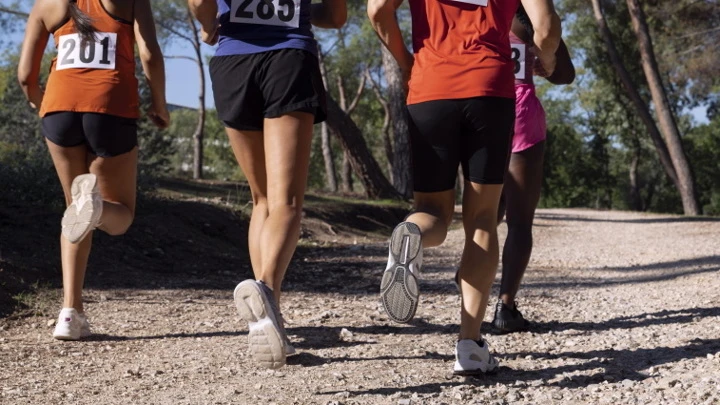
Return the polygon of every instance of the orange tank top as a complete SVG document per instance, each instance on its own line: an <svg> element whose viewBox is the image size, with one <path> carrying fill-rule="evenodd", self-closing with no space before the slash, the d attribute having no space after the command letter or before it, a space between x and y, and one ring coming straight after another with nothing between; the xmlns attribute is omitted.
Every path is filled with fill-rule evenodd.
<svg viewBox="0 0 720 405"><path fill-rule="evenodd" d="M104 7L101 0L77 0L77 7L91 18L96 29L96 42L88 43L81 41L71 20L59 27L53 34L58 54L52 62L47 85L40 112L41 117L53 112L64 111L101 113L128 118L139 118L139 105L138 82L135 76L134 31L132 23L123 21L110 15Z"/></svg>
<svg viewBox="0 0 720 405"><path fill-rule="evenodd" d="M413 104L432 100L468 98L486 96L514 98L514 65L511 55L509 36L512 19L519 5L519 0L409 0L412 18L412 39L415 59L411 74L407 104Z"/></svg>

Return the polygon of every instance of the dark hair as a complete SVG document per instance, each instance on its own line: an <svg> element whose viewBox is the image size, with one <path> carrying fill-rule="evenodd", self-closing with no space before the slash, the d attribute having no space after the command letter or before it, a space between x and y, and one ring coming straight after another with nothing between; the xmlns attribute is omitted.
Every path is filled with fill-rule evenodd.
<svg viewBox="0 0 720 405"><path fill-rule="evenodd" d="M534 29L530 19L521 3L516 13L516 16L527 32L531 38L534 36Z"/></svg>
<svg viewBox="0 0 720 405"><path fill-rule="evenodd" d="M73 22L75 27L75 29L82 39L89 42L95 42L96 39L95 34L97 31L93 24L93 20L79 9L77 5L77 0L69 0L69 15Z"/></svg>

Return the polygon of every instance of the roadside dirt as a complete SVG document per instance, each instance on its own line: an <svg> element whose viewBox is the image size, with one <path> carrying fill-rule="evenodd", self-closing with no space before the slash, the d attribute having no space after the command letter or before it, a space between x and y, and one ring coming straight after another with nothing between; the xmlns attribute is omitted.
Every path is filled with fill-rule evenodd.
<svg viewBox="0 0 720 405"><path fill-rule="evenodd" d="M175 210L188 201L167 205L162 216L139 217L136 232L123 237L122 245L98 236L88 278L87 309L95 335L85 342L60 342L52 339L50 322L57 316L59 289L50 288L30 315L0 317L0 403L7 404L503 404L519 403L546 404L720 404L720 221L647 214L577 210L539 210L535 231L535 251L517 304L534 324L529 332L507 335L485 335L502 364L498 373L480 379L451 376L460 300L452 281L463 240L462 230L453 230L442 247L426 250L420 303L415 320L409 325L392 324L383 313L378 299L379 280L388 254L385 240L403 211L363 212L365 231L352 233L334 224L331 211L309 213L304 237L290 269L281 306L290 324L287 329L298 351L280 371L257 369L248 358L246 325L237 318L232 303L233 286L251 275L244 249L246 227L240 216L232 220L201 203ZM47 244L33 267L57 261L57 247ZM14 249L14 258L39 248Z"/></svg>

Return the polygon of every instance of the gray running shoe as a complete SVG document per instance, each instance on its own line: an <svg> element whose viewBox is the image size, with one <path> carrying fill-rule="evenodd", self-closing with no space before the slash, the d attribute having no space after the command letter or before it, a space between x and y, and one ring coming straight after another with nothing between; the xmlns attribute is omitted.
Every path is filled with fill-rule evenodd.
<svg viewBox="0 0 720 405"><path fill-rule="evenodd" d="M234 293L234 299L237 310L241 318L249 322L248 342L251 356L255 362L266 368L276 369L285 365L288 352L288 341L283 324L282 318L275 302L272 290L264 282L252 280L245 280L236 287Z"/></svg>
<svg viewBox="0 0 720 405"><path fill-rule="evenodd" d="M381 282L381 297L384 308L390 318L398 323L407 323L412 319L416 311L419 297L418 279L422 264L423 255L420 229L416 224L409 222L402 222L394 230L390 239L388 263Z"/></svg>
<svg viewBox="0 0 720 405"><path fill-rule="evenodd" d="M98 227L103 208L103 201L98 189L97 178L94 174L84 174L76 177L73 181L71 187L72 202L65 211L61 222L62 234L73 244L78 243L86 237L88 233Z"/></svg>
<svg viewBox="0 0 720 405"><path fill-rule="evenodd" d="M456 359L453 370L455 375L480 375L494 371L499 366L499 361L490 353L489 346L486 341L482 340L476 341L469 339L458 340L455 351Z"/></svg>

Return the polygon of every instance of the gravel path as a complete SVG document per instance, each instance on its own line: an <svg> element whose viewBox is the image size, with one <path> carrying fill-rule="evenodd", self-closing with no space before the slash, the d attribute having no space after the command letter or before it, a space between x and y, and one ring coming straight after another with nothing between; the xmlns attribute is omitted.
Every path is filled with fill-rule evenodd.
<svg viewBox="0 0 720 405"><path fill-rule="evenodd" d="M0 403L5 404L473 404L720 404L720 220L585 210L540 210L535 230L536 248L519 299L520 308L534 324L530 332L486 337L502 362L497 374L478 379L451 376L460 302L451 278L457 264L463 235L455 229L441 248L426 250L425 271L417 317L412 325L391 324L380 310L377 291L387 252L384 241L303 250L292 266L282 307L291 325L287 328L299 352L279 372L255 369L246 355L246 327L235 315L231 297L234 285L241 280L231 269L216 269L227 276L227 287L200 289L179 279L154 289L88 290L88 310L96 336L85 342L58 342L51 338L55 307L45 316L0 321Z"/></svg>

